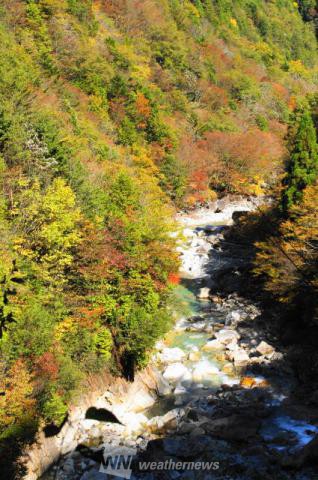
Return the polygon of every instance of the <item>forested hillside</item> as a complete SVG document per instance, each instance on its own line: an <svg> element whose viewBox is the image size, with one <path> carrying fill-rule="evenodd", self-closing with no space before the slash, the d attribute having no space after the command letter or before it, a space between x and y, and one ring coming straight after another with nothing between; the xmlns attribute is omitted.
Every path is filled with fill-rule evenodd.
<svg viewBox="0 0 318 480"><path fill-rule="evenodd" d="M68 405L86 374L106 367L131 378L135 367L144 365L151 347L170 325L169 297L178 267L175 246L173 216L175 209L207 201L227 193L256 194L267 193L282 171L287 152L285 137L292 113L303 97L316 92L318 79L314 2L296 2L289 0L2 0L0 7L0 286L0 332L1 340L0 383L0 438L4 446L28 436L41 422L60 425L66 414ZM304 191L303 202L310 207L316 187L312 185ZM298 207L288 206L296 216Z"/></svg>

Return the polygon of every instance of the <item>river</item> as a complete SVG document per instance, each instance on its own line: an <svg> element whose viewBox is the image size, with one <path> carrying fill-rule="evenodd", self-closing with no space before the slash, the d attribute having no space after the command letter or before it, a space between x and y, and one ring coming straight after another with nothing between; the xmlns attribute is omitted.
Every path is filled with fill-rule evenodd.
<svg viewBox="0 0 318 480"><path fill-rule="evenodd" d="M167 458L216 459L220 464L220 469L212 472L188 471L134 472L131 478L156 479L238 479L243 480L267 478L280 479L298 478L303 480L313 478L311 469L290 475L282 467L282 458L288 458L311 441L318 430L317 424L297 418L293 418L284 411L283 403L291 387L287 376L281 371L268 368L273 362L282 361L282 354L255 333L253 329L244 327L244 320L252 321L260 315L259 306L233 295L222 298L215 294L217 274L228 265L233 264L233 259L223 254L220 245L225 230L233 223L232 216L234 212L254 210L259 202L243 199L225 203L221 208L201 208L189 213L180 213L177 218L181 228L183 237L178 247L181 259L180 283L175 290L175 327L164 339L158 342L151 361L152 365L161 372L163 388L155 402L138 416L138 428L123 436L122 425L112 425L112 434L107 436L102 444L90 446L90 450L85 452L71 452L63 458L59 465L50 470L42 479L75 480L106 480L105 473L100 473L97 455L111 444L116 447L137 449L139 458Z"/></svg>

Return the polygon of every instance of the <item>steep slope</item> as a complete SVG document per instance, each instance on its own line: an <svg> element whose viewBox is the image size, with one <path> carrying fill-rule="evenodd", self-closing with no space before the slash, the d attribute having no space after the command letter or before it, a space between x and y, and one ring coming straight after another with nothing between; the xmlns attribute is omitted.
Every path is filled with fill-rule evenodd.
<svg viewBox="0 0 318 480"><path fill-rule="evenodd" d="M36 429L39 421L60 425L66 414L68 404L86 374L106 367L132 378L135 367L144 365L154 341L166 331L171 320L168 308L171 286L177 280L178 260L170 233L175 228L172 221L174 208L208 200L223 192L263 193L279 174L285 154L284 137L289 116L299 99L317 89L317 50L313 23L302 19L303 6L291 1L129 0L104 1L76 0L3 0L0 7L0 179L2 185L0 204L0 331L1 335L0 392L0 437L5 448L26 437Z"/></svg>

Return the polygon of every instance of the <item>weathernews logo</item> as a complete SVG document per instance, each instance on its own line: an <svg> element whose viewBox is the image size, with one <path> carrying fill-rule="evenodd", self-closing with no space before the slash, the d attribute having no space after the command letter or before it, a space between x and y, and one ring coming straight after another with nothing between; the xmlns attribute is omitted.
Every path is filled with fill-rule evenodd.
<svg viewBox="0 0 318 480"><path fill-rule="evenodd" d="M103 460L99 472L129 480L132 474L132 468L131 468L134 457L136 456L137 450L133 448L123 447L109 447L104 450ZM164 461L143 461L135 462L135 467L138 472L161 471L167 470L174 471L185 471L189 470L202 471L214 471L220 468L219 462L215 461L208 462L192 461L186 462L171 459Z"/></svg>
<svg viewBox="0 0 318 480"><path fill-rule="evenodd" d="M133 448L119 447L107 447L104 451L102 464L101 464L99 472L126 479L130 479L132 472L131 466L133 458L136 454L137 450Z"/></svg>

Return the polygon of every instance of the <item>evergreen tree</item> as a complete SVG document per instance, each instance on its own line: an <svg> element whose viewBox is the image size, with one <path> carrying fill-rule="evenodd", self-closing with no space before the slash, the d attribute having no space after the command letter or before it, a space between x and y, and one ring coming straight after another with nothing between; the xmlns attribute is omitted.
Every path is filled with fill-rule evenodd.
<svg viewBox="0 0 318 480"><path fill-rule="evenodd" d="M287 216L290 209L293 205L301 200L303 191L307 186L312 184L316 178L318 173L318 153L317 136L316 131L311 114L308 110L304 110L300 116L296 132L291 141L291 150L289 162L287 168L287 175L284 182L285 187L282 198L282 207L284 215ZM291 127L290 132L293 131Z"/></svg>

